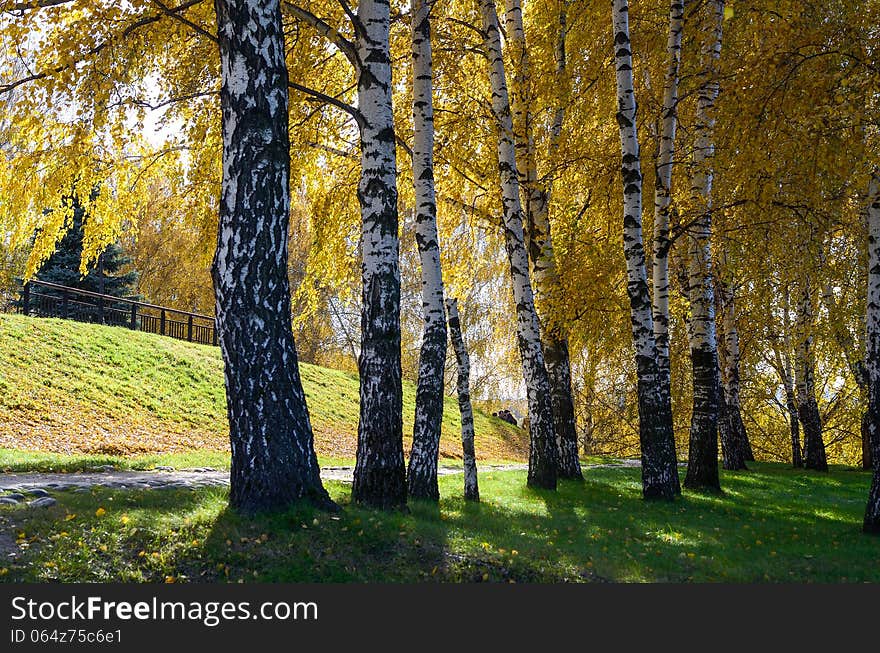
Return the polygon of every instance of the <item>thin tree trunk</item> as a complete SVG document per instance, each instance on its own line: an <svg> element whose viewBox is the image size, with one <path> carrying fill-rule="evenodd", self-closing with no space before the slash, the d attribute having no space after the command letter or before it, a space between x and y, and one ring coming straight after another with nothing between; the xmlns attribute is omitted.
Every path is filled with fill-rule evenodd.
<svg viewBox="0 0 880 653"><path fill-rule="evenodd" d="M712 0L707 3L709 15L707 22L709 35L704 40L701 57L705 78L698 92L696 118L694 128L695 140L691 178L691 195L700 214L688 232L689 255L688 286L690 309L690 348L693 372L693 408L690 435L688 465L685 486L692 489L720 490L718 467L718 369L712 279L711 243L712 221L711 192L712 188L714 147L713 137L714 123L714 106L718 96L717 64L720 57L724 6L724 0Z"/></svg>
<svg viewBox="0 0 880 653"><path fill-rule="evenodd" d="M355 502L385 508L403 506L406 501L406 472L403 454L399 255L395 137L392 108L392 85L389 43L390 9L388 2L381 0L362 0L358 5L356 50L361 63L358 79L358 107L363 117L361 128L361 174L358 191L362 220L362 285L361 350L359 358L360 390L360 413L357 454L352 493Z"/></svg>
<svg viewBox="0 0 880 653"><path fill-rule="evenodd" d="M494 0L479 0L492 91L492 107L498 130L498 155L502 194L502 203L505 239L511 274L516 311L518 340L528 401L530 425L530 445L528 486L555 489L557 485L557 461L550 386L542 349L539 320L534 305L534 298L529 277L528 258L525 246L511 113L506 81L498 18Z"/></svg>
<svg viewBox="0 0 880 653"><path fill-rule="evenodd" d="M736 325L733 293L728 284L719 279L717 284L716 305L720 314L720 322L718 326L718 345L719 359L721 412L719 426L721 438L723 467L728 470L747 470L746 462L753 459L750 445L741 413L739 386L739 371L740 357L738 333Z"/></svg>
<svg viewBox="0 0 880 653"><path fill-rule="evenodd" d="M612 32L614 36L616 83L618 102L617 121L619 126L622 156L623 210L623 231L624 253L627 269L627 287L631 310L631 325L637 368L643 496L647 498L673 499L675 495L678 483L672 431L671 406L669 393L664 393L660 386L650 298L648 287L641 222L642 206L642 179L636 117L636 102L633 85L632 55L629 29L627 0L612 0Z"/></svg>
<svg viewBox="0 0 880 653"><path fill-rule="evenodd" d="M433 163L434 129L433 123L432 80L433 75L430 18L431 4L426 0L412 0L413 113L414 129L413 154L413 172L416 212L415 234L420 257L422 282L423 336L420 354L412 448L408 468L409 497L439 501L437 470L443 411L444 381L447 339L436 210Z"/></svg>
<svg viewBox="0 0 880 653"><path fill-rule="evenodd" d="M868 284L866 310L866 350L865 365L869 391L869 417L867 426L872 449L873 472L862 530L868 533L880 533L880 168L875 168L872 173L868 194Z"/></svg>
<svg viewBox="0 0 880 653"><path fill-rule="evenodd" d="M212 267L219 343L223 354L232 457L230 476L230 507L247 512L280 509L302 498L325 508L334 506L321 483L310 421L300 377L291 321L291 299L288 279L289 177L288 83L281 10L278 0L245 3L215 0L222 78L221 93L223 166L217 247Z"/></svg>
<svg viewBox="0 0 880 653"><path fill-rule="evenodd" d="M791 439L792 455L792 466L796 468L804 467L800 439L798 410L796 402L790 351L791 353L790 297L789 288L786 283L783 293L783 340L784 354L778 361L779 369L786 395L786 406L789 416L789 427Z"/></svg>
<svg viewBox="0 0 880 653"><path fill-rule="evenodd" d="M461 420L461 432L463 452L464 478L464 495L466 500L479 502L479 494L474 442L474 429L473 412L470 397L469 381L470 367L469 357L463 337L456 299L446 299L450 336L458 365L457 388Z"/></svg>
<svg viewBox="0 0 880 653"><path fill-rule="evenodd" d="M554 303L560 301L561 287L555 260L549 218L550 181L542 182L538 177L536 151L530 111L531 103L531 66L524 28L520 0L506 0L507 42L512 54L514 73L511 88L511 105L517 167L525 216L525 235L534 288L536 309L543 327L542 334L543 351L550 384L556 446L558 475L563 478L582 479L578 450L574 408L571 385L568 343L563 327L554 317ZM562 3L556 57L557 84L562 84L565 73L566 4ZM564 114L564 104L557 103L551 137L551 151L556 152Z"/></svg>
<svg viewBox="0 0 880 653"><path fill-rule="evenodd" d="M804 466L809 469L827 472L827 464L822 432L821 418L815 396L815 366L812 331L813 327L811 287L809 276L804 272L800 285L798 302L796 309L796 328L797 336L795 365L798 409L799 419L804 431Z"/></svg>
<svg viewBox="0 0 880 653"><path fill-rule="evenodd" d="M667 67L664 79L664 95L662 113L662 125L655 171L654 229L652 267L653 301L653 326L658 355L658 371L668 387L670 374L669 345L669 299L670 283L669 279L670 223L671 190L678 112L678 91L682 36L685 4L684 0L670 0L669 27L667 46Z"/></svg>

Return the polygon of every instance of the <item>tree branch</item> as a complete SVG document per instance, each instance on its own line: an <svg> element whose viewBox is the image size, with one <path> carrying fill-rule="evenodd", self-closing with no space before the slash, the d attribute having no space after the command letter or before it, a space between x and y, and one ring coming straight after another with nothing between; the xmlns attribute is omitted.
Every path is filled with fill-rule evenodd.
<svg viewBox="0 0 880 653"><path fill-rule="evenodd" d="M338 99L292 81L288 82L289 87L341 110L352 116L361 128L365 123L364 117L358 109Z"/></svg>
<svg viewBox="0 0 880 653"><path fill-rule="evenodd" d="M154 4L158 6L168 16L190 27L203 36L215 43L219 40L199 25L187 19L183 16L171 10L169 7L159 0L152 0Z"/></svg>
<svg viewBox="0 0 880 653"><path fill-rule="evenodd" d="M285 0L283 4L296 18L304 22L312 27L336 46L349 61L356 70L359 70L360 65L356 50L353 44L335 29L323 20L310 12L289 1Z"/></svg>
<svg viewBox="0 0 880 653"><path fill-rule="evenodd" d="M109 39L87 51L84 55L76 60L44 72L36 73L7 84L0 85L0 96L26 83L46 78L54 74L67 70L91 56L98 54L108 47L116 39ZM121 38L125 38L140 28L159 21L167 15L165 12L144 17L130 24L121 34ZM183 11L202 2L202 0L189 0L167 11L176 13Z"/></svg>

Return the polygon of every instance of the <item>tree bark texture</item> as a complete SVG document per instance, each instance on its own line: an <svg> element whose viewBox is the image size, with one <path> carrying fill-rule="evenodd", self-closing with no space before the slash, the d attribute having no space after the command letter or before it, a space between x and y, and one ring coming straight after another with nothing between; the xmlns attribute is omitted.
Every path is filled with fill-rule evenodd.
<svg viewBox="0 0 880 653"><path fill-rule="evenodd" d="M612 0L612 32L614 36L616 83L618 106L616 117L619 127L622 157L623 215L623 239L627 273L627 288L631 310L631 325L637 368L643 494L645 498L673 499L678 488L677 462L675 458L670 397L668 392L664 392L660 380L650 298L647 279L641 221L642 207L642 180L637 127L627 0Z"/></svg>
<svg viewBox="0 0 880 653"><path fill-rule="evenodd" d="M720 379L719 430L722 449L722 463L725 470L747 470L746 462L753 459L751 448L741 414L739 383L740 352L738 334L735 320L734 295L728 284L719 279L717 284L716 305L720 314L720 321L717 325L718 331L718 346Z"/></svg>
<svg viewBox="0 0 880 653"><path fill-rule="evenodd" d="M281 10L278 0L241 1L215 0L222 77L221 94L223 161L217 247L211 271L215 290L218 337L223 357L232 455L230 477L230 507L246 512L281 509L298 500L307 500L324 507L334 506L321 484L310 421L300 377L291 320L291 299L288 279L289 177L288 81Z"/></svg>
<svg viewBox="0 0 880 653"><path fill-rule="evenodd" d="M560 300L561 287L554 254L549 216L551 183L538 178L536 149L530 110L532 102L531 88L532 72L528 46L526 40L520 0L506 0L505 18L507 31L507 42L514 68L510 94L516 158L525 222L524 232L534 288L536 309L542 325L542 341L546 367L549 377L557 454L557 471L560 478L583 479L579 459L574 406L571 388L570 362L567 339L563 326L554 319L553 305ZM556 61L557 84L562 84L565 73L566 6L563 2L558 27ZM561 104L555 110L551 149L556 151L565 109Z"/></svg>
<svg viewBox="0 0 880 653"><path fill-rule="evenodd" d="M474 443L474 427L473 412L470 397L469 383L470 365L469 357L463 337L456 299L447 299L446 303L449 325L450 337L456 357L458 373L457 380L457 388L461 422L461 432L463 452L464 478L464 495L466 500L479 502L479 494L476 461Z"/></svg>
<svg viewBox="0 0 880 653"><path fill-rule="evenodd" d="M706 8L709 14L705 22L707 28L701 51L701 61L704 77L698 93L694 129L695 139L691 175L691 193L698 215L688 232L688 290L690 309L690 346L693 374L693 407L690 433L688 465L685 486L692 489L720 490L718 467L718 448L719 382L712 277L713 273L711 255L712 213L711 195L713 176L714 140L714 108L718 95L717 64L720 57L724 6L724 0L710 0Z"/></svg>
<svg viewBox="0 0 880 653"><path fill-rule="evenodd" d="M407 489L402 436L402 402L399 253L395 137L392 108L392 82L389 43L390 9L388 0L362 0L358 5L356 51L361 64L358 73L358 108L363 117L361 128L361 173L358 190L362 221L361 253L362 269L361 350L358 363L360 378L360 412L356 466L354 472L352 495L354 502L382 508L393 508L405 505Z"/></svg>
<svg viewBox="0 0 880 653"><path fill-rule="evenodd" d="M479 0L492 94L492 108L498 131L498 156L502 195L502 207L505 241L510 268L516 310L518 343L521 357L529 411L530 446L528 483L530 487L557 489L557 459L549 378L546 370L541 340L539 319L534 305L534 297L529 276L529 262L524 242L523 219L520 196L510 104L506 80L498 17L494 0Z"/></svg>
<svg viewBox="0 0 880 653"><path fill-rule="evenodd" d="M866 350L865 365L869 391L868 422L867 427L872 449L872 480L862 529L869 533L880 533L880 168L874 168L870 182L868 196L868 281L866 319Z"/></svg>
<svg viewBox="0 0 880 653"><path fill-rule="evenodd" d="M804 465L808 470L827 471L826 453L822 436L822 427L821 418L815 394L815 359L813 349L813 311L811 291L811 280L805 272L800 281L799 296L796 308L796 333L797 337L795 361L795 370L799 421L803 428Z"/></svg>
<svg viewBox="0 0 880 653"><path fill-rule="evenodd" d="M678 114L678 92L682 37L684 18L684 0L672 0L670 4L668 37L667 42L667 67L665 73L661 132L655 171L654 226L652 269L654 334L658 353L659 374L667 380L670 375L669 346L669 298L670 284L669 277L670 227L670 216L672 177Z"/></svg>
<svg viewBox="0 0 880 653"><path fill-rule="evenodd" d="M432 96L433 76L430 16L431 3L427 0L412 0L413 116L414 131L413 150L413 171L416 220L415 235L420 258L422 287L423 335L420 353L413 436L407 479L409 497L439 501L437 470L443 411L444 385L447 339L439 242L433 169L434 125Z"/></svg>

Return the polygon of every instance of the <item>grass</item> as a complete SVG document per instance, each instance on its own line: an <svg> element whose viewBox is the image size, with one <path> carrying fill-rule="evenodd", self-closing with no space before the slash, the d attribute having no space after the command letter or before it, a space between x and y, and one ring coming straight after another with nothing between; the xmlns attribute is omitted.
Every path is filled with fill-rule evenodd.
<svg viewBox="0 0 880 653"><path fill-rule="evenodd" d="M339 483L327 484L332 496L344 506L340 514L325 514L302 506L283 513L244 518L226 509L226 491L215 489L191 491L110 491L100 488L87 493L59 493L59 506L41 510L0 506L0 532L10 533L5 545L19 556L0 571L3 581L88 581L169 582L204 581L235 582L308 581L494 581L509 582L602 581L880 582L880 539L859 533L870 478L865 472L836 468L824 476L770 463L755 463L751 472L723 472L724 495L687 493L673 503L644 502L640 497L639 469L611 468L589 470L585 484L563 483L557 493L527 490L523 472L493 472L480 474L481 505L463 502L460 476L442 477L440 507L416 502L407 513L369 511L348 504L349 487Z"/></svg>
<svg viewBox="0 0 880 653"><path fill-rule="evenodd" d="M196 466L217 466L229 448L222 366L219 349L126 329L59 320L0 314L0 448L91 457L109 464L133 457L150 466L184 458L200 461ZM351 460L355 456L359 393L356 375L302 363L301 372L315 435L316 452L324 460ZM476 410L475 421L477 458L488 460L525 460L528 446L526 432ZM455 397L446 397L440 456L450 459L461 458L459 411ZM408 452L414 411L415 389L411 383L404 383L404 439ZM0 467L10 464L8 454L0 460Z"/></svg>

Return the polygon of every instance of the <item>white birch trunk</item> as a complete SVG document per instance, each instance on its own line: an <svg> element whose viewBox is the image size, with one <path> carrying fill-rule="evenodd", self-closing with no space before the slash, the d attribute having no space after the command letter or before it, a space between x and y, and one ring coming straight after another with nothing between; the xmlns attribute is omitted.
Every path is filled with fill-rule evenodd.
<svg viewBox="0 0 880 653"><path fill-rule="evenodd" d="M623 205L623 231L624 253L627 270L627 288L630 301L632 334L637 364L643 493L646 498L674 498L678 484L674 450L670 452L671 432L671 408L668 394L664 394L659 385L657 358L650 298L648 287L641 219L642 211L642 180L637 125L627 0L612 0L612 31L614 38L617 100L618 111L616 117L619 128L622 158Z"/></svg>
<svg viewBox="0 0 880 653"><path fill-rule="evenodd" d="M535 309L533 292L529 276L528 258L524 242L523 219L520 196L510 104L507 87L497 11L494 0L479 0L492 93L492 108L498 127L498 156L502 195L502 208L506 246L510 267L517 320L517 332L528 402L530 423L530 449L528 482L529 486L555 489L557 484L556 453L549 380L543 356L539 320Z"/></svg>
<svg viewBox="0 0 880 653"><path fill-rule="evenodd" d="M524 210L525 227L524 232L534 288L536 309L543 327L542 336L544 356L551 387L551 402L553 411L558 473L561 478L583 479L579 458L567 338L562 327L554 317L553 307L560 301L561 287L555 260L549 217L550 181L543 182L538 178L537 157L530 110L533 99L531 91L532 75L529 51L526 40L520 0L506 0L505 20L507 31L507 42L513 64L513 80L511 86L511 104L517 167ZM562 3L556 52L556 83L563 86L565 71L566 4ZM554 114L551 138L551 154L557 149L565 110L564 103L558 102Z"/></svg>
<svg viewBox="0 0 880 653"><path fill-rule="evenodd" d="M361 128L361 174L358 190L362 221L362 295L360 372L360 413L357 456L352 492L354 501L382 508L397 507L406 503L406 472L403 453L402 430L402 387L400 349L400 288L395 136L392 107L392 76L389 43L390 7L387 0L361 0L358 5L356 50L360 64L358 83L358 108L363 117Z"/></svg>
<svg viewBox="0 0 880 653"><path fill-rule="evenodd" d="M433 168L434 128L432 93L433 89L433 74L430 17L431 3L427 0L412 0L413 118L414 130L413 153L413 173L416 217L415 234L420 258L422 283L423 337L420 354L412 449L408 468L408 489L410 497L438 501L439 497L437 470L443 411L444 379L447 337L438 231L436 219L436 204Z"/></svg>
<svg viewBox="0 0 880 653"><path fill-rule="evenodd" d="M466 500L479 501L479 494L474 442L474 425L472 405L470 397L469 380L470 366L469 357L463 337L456 299L447 299L446 304L448 317L450 337L455 352L458 372L457 381L457 389L461 420L461 433L463 452L464 480L464 495Z"/></svg>
<svg viewBox="0 0 880 653"><path fill-rule="evenodd" d="M671 187L678 115L678 89L685 0L672 0L670 6L667 48L667 67L664 79L664 90L659 148L655 170L654 227L652 270L653 274L653 308L654 330L660 373L668 377L670 372L669 351L669 271Z"/></svg>
<svg viewBox="0 0 880 653"><path fill-rule="evenodd" d="M869 186L867 215L868 231L868 281L866 311L866 352L865 365L869 391L869 408L868 433L872 450L872 481L865 513L863 528L864 532L880 533L880 168L874 168Z"/></svg>
<svg viewBox="0 0 880 653"><path fill-rule="evenodd" d="M688 231L688 290L690 309L689 335L693 374L693 407L689 445L688 468L684 486L694 489L720 489L717 459L718 455L719 379L712 280L711 241L711 197L713 174L714 140L714 108L719 92L717 65L720 58L724 4L724 0L710 0L707 4L706 34L701 51L701 64L705 78L699 90L694 128L695 138L691 177L691 194L699 216Z"/></svg>
<svg viewBox="0 0 880 653"><path fill-rule="evenodd" d="M799 420L803 428L804 467L827 472L827 464L822 432L821 418L815 394L815 356L813 350L813 321L812 286L809 274L804 271L799 284L799 294L796 309L796 320L795 373Z"/></svg>

